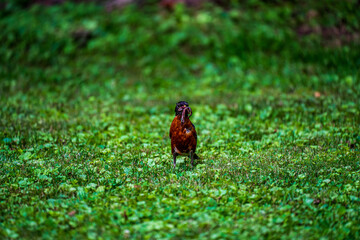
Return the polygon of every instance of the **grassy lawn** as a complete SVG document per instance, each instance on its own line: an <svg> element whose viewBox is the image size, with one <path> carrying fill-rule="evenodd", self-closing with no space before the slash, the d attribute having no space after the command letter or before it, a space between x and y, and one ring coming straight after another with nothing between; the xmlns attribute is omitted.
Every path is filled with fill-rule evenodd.
<svg viewBox="0 0 360 240"><path fill-rule="evenodd" d="M199 9L188 9L179 4L171 12L153 4L142 8L130 7L108 13L101 5L67 3L48 7L37 5L25 9L13 4L0 11L0 213L0 238L49 239L169 239L360 239L360 39L360 14L357 1L338 1L305 3L248 1L241 4L223 8L207 4ZM175 103L181 100L188 100L193 112L191 119L198 131L198 159L193 169L188 158L179 157L177 167L173 169L170 149L169 128L174 115Z"/></svg>

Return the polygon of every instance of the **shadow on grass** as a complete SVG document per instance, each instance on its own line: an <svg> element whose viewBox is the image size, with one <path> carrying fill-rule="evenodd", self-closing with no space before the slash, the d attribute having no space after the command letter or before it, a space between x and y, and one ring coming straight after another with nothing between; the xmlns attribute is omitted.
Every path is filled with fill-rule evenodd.
<svg viewBox="0 0 360 240"><path fill-rule="evenodd" d="M194 161L194 165L192 168L191 163L191 159L188 157L183 157L183 159L181 161L177 161L175 170L184 171L190 171L194 169L200 164L204 164L204 160L200 158L201 159L195 159ZM179 158L177 159L179 160Z"/></svg>

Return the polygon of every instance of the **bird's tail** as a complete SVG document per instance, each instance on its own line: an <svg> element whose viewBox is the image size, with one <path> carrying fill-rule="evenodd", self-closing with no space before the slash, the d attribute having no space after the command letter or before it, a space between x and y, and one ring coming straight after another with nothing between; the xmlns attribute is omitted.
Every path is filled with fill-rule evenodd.
<svg viewBox="0 0 360 240"><path fill-rule="evenodd" d="M200 159L200 158L195 152L194 155L194 159Z"/></svg>

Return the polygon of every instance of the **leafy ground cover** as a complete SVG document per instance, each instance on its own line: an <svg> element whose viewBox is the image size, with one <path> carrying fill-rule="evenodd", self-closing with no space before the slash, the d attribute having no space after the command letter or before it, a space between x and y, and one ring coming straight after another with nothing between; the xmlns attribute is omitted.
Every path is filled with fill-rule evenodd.
<svg viewBox="0 0 360 240"><path fill-rule="evenodd" d="M36 5L25 9L10 5L1 12L0 85L0 234L3 238L96 238L184 239L189 238L218 239L261 238L281 239L360 239L360 153L359 76L360 62L359 41L360 18L356 1L337 1L330 4L314 3L267 3L250 1L225 9L211 5L189 10L179 4L172 12L151 5L140 9L130 6L120 11L106 12L101 5L68 3L48 7ZM172 168L168 133L175 105L178 100L188 100L193 110L192 120L198 131L198 153L201 158L192 170L189 160L180 157L176 169Z"/></svg>

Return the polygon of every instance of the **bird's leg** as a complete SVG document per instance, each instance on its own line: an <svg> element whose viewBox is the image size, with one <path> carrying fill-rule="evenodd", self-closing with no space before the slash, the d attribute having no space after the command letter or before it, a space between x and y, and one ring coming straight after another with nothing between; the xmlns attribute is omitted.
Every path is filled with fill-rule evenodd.
<svg viewBox="0 0 360 240"><path fill-rule="evenodd" d="M176 166L176 158L178 154L175 152L173 154L173 161L174 169Z"/></svg>
<svg viewBox="0 0 360 240"><path fill-rule="evenodd" d="M192 167L194 167L194 153L191 149L190 154L191 163Z"/></svg>

